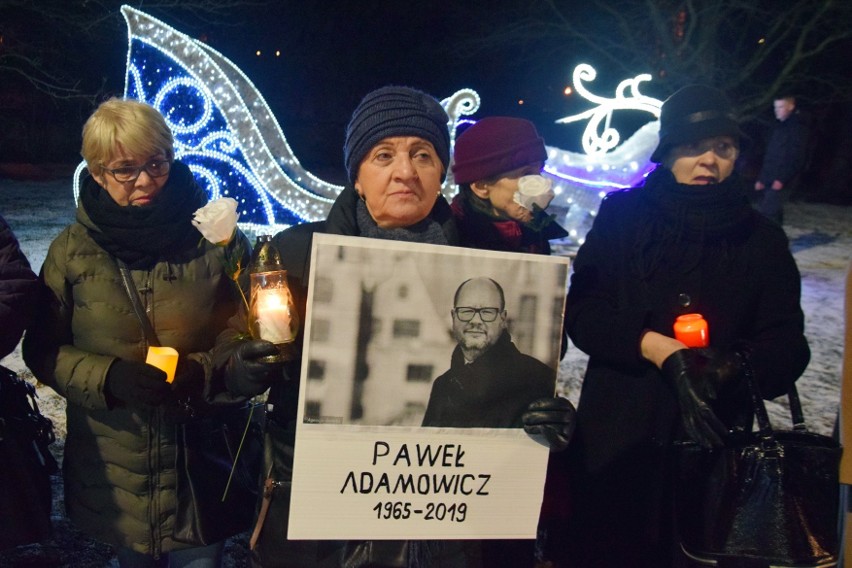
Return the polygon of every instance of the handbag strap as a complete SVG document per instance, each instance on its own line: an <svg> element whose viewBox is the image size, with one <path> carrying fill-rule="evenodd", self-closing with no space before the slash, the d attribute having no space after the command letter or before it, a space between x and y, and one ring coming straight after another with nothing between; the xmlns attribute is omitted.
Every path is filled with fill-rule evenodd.
<svg viewBox="0 0 852 568"><path fill-rule="evenodd" d="M154 346L161 346L149 318L147 316L140 300L138 292L129 269L126 264L122 260L115 258L116 262L118 266L121 277L122 283L129 298L134 311L139 321L149 345Z"/></svg>
<svg viewBox="0 0 852 568"><path fill-rule="evenodd" d="M807 431L804 418L802 407L795 384L790 387L788 395L789 404L794 431Z"/></svg>
<svg viewBox="0 0 852 568"><path fill-rule="evenodd" d="M760 434L764 442L775 443L775 438L763 398L756 380L748 353L742 353L742 371L752 398L752 405L758 424ZM794 383L789 389L787 394L792 423L794 431L807 431L800 399L797 388Z"/></svg>
<svg viewBox="0 0 852 568"><path fill-rule="evenodd" d="M772 427L760 389L755 378L748 352L742 353L742 372L752 398L752 408L758 423L759 433L762 442L765 447L773 447L777 445Z"/></svg>

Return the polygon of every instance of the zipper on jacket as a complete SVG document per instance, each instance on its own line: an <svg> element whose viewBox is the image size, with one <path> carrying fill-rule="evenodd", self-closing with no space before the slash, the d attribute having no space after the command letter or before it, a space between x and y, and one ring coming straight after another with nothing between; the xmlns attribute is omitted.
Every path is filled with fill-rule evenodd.
<svg viewBox="0 0 852 568"><path fill-rule="evenodd" d="M160 508L158 488L159 484L160 442L159 430L156 426L160 413L158 409L150 409L148 413L149 436L149 481L148 486L150 507L149 512L149 524L152 554L155 559L159 559L162 552L160 538L159 514Z"/></svg>
<svg viewBox="0 0 852 568"><path fill-rule="evenodd" d="M161 447L162 411L158 408L148 410L148 420L149 434L148 438L149 448L149 481L148 488L151 502L149 521L152 554L155 559L159 559L162 554L160 515L161 504L160 500L162 496L158 489L160 485ZM154 328L152 293L152 274L149 269L145 274L142 286L138 290L146 315ZM147 356L147 351L150 346L146 337L143 342L144 350L143 356Z"/></svg>

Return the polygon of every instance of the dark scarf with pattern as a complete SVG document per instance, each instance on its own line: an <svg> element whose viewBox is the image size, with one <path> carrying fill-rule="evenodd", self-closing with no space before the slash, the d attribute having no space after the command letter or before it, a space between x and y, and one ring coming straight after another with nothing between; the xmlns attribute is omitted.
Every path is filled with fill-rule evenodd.
<svg viewBox="0 0 852 568"><path fill-rule="evenodd" d="M359 199L356 205L356 220L361 236L370 238L445 245L449 242L440 224L429 216L417 223L408 227L385 229L379 227L368 211L365 203Z"/></svg>
<svg viewBox="0 0 852 568"><path fill-rule="evenodd" d="M733 174L721 183L708 186L678 184L669 168L659 167L648 176L644 185L634 190L639 192L642 216L636 240L635 260L641 279L647 279L664 263L668 269L675 268L684 273L691 272L700 262L705 251L712 248L721 255L720 262L724 262L732 245L751 229L755 213L748 201L741 179L737 174Z"/></svg>
<svg viewBox="0 0 852 568"><path fill-rule="evenodd" d="M90 176L84 180L80 195L82 207L97 229L89 228L89 233L95 242L110 254L122 260L132 269L146 269L151 267L159 260L168 258L190 246L195 246L201 235L191 223L193 213L208 202L207 194L196 182L190 170L185 164L176 161L172 165L167 182L158 195L149 205L140 207L118 205L104 189Z"/></svg>

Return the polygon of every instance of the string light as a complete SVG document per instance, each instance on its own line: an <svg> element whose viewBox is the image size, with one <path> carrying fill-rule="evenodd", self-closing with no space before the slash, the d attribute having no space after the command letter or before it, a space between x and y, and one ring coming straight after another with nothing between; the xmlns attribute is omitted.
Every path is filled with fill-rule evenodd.
<svg viewBox="0 0 852 568"><path fill-rule="evenodd" d="M596 71L589 64L580 64L573 71L574 93L597 105L590 110L557 120L558 125L584 120L588 121L582 137L583 153L575 153L548 146L548 159L545 166L545 174L553 179L556 196L551 206L568 208L561 222L576 243L582 244L584 236L590 227L601 200L609 191L636 186L656 167L649 159L658 142L659 121L655 120L642 126L625 142L621 143L621 135L611 125L612 113L617 110L646 112L658 119L662 101L642 95L639 91L640 83L651 79L650 75L644 74L620 82L612 99L595 95L582 83L596 79ZM572 88L566 87L566 95Z"/></svg>
<svg viewBox="0 0 852 568"><path fill-rule="evenodd" d="M124 96L148 102L162 113L174 134L176 157L186 163L211 199L227 196L237 199L242 229L255 233L274 233L294 224L324 219L342 186L329 183L307 171L295 156L269 106L248 77L222 54L136 9L123 5L121 11L129 27ZM556 122L563 124L583 119L589 120L583 139L585 155L550 147L543 174L553 179L556 196L550 208L561 212L560 223L570 232L569 242L582 243L601 200L611 190L633 186L654 168L647 160L657 143L658 120L644 125L624 144L609 123L613 110L641 110L659 116L660 101L639 94L638 84L651 78L645 74L619 83L614 100L593 96L581 82L593 80L596 72L588 65L579 65L574 72L575 92L599 107ZM480 109L481 99L473 89L462 89L441 101L449 116L448 127L453 148L459 127L476 121L466 117ZM449 199L458 191L450 170L441 191ZM85 175L85 163L80 163L74 174L74 198L78 198L81 178Z"/></svg>

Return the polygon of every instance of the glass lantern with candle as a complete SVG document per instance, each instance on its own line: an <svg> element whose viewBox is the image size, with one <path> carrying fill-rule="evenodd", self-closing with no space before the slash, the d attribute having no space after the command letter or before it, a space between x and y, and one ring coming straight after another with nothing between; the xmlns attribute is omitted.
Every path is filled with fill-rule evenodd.
<svg viewBox="0 0 852 568"><path fill-rule="evenodd" d="M258 236L249 272L250 276L250 289L249 322L252 337L269 341L281 349L295 340L299 327L299 319L287 281L287 271L283 269L280 254L273 244L270 235Z"/></svg>

